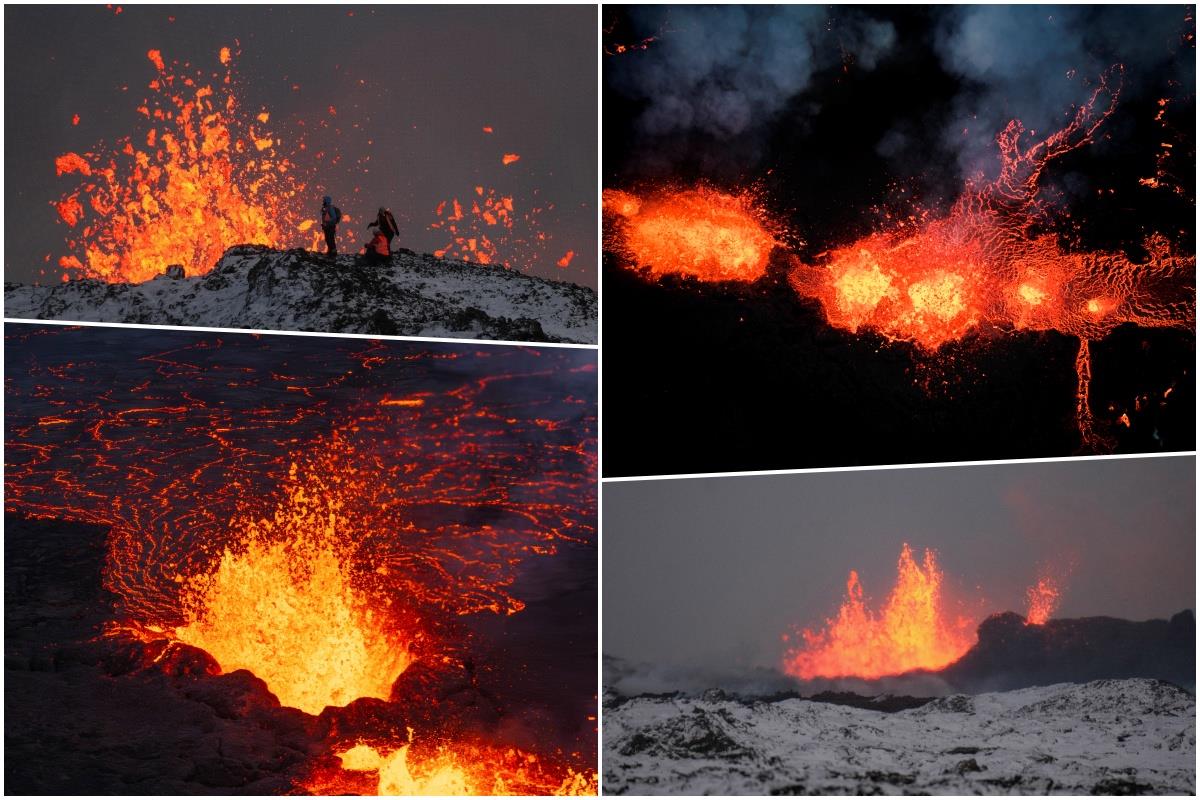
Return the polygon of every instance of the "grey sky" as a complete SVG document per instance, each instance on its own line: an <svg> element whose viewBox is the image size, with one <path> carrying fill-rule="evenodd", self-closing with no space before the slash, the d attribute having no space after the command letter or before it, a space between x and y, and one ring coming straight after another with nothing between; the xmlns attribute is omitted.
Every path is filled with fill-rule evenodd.
<svg viewBox="0 0 1200 800"><path fill-rule="evenodd" d="M891 588L902 542L936 549L952 595L974 599L982 612L1024 609L1024 591L1036 578L1040 563L1073 564L1057 617L1107 615L1133 619L1164 617L1195 605L1195 466L1193 457L1158 458L621 483L605 483L603 497L603 649L606 654L658 664L700 667L777 666L782 652L781 634L798 626L818 627L841 603L848 570L858 569L866 595L880 600Z"/></svg>
<svg viewBox="0 0 1200 800"><path fill-rule="evenodd" d="M329 147L331 132L311 125L330 106L336 106L342 164L317 176L329 184L313 186L313 212L327 190L361 230L380 204L391 206L402 229L399 244L424 253L446 244L444 233L426 231L438 203L456 196L465 202L479 184L513 196L517 210L554 203L539 219L551 241L532 273L596 286L597 9L586 6L387 6L376 8L349 6L126 6L119 15L98 5L5 7L5 196L9 214L5 242L6 279L27 282L37 279L45 254L63 255L66 230L49 204L74 185L55 176L54 157L142 131L136 110L154 73L145 53L158 48L164 58L215 69L218 49L241 42L235 69L244 86L243 105L270 109L272 129L280 134L304 118L310 153ZM370 148L370 173L356 172L355 163ZM566 270L554 264L569 249L577 255ZM522 159L505 167L500 157L511 151Z"/></svg>

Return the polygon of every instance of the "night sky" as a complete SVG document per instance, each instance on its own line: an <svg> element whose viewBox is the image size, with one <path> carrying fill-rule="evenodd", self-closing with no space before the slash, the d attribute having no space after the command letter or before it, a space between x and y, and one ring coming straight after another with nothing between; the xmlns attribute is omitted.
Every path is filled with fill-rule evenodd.
<svg viewBox="0 0 1200 800"><path fill-rule="evenodd" d="M858 570L866 597L878 604L892 587L902 542L909 542L920 559L924 547L936 549L950 594L986 598L984 613L1025 610L1025 589L1036 580L1039 564L1073 565L1064 585L1058 618L1104 615L1137 620L1168 617L1195 604L1195 469L1193 457L1153 458L685 480L608 483L604 492L604 653L636 661L697 668L778 667L783 646L779 636L798 627L820 628L843 600L848 570Z"/></svg>
<svg viewBox="0 0 1200 800"><path fill-rule="evenodd" d="M11 216L4 248L7 281L37 281L46 255L62 256L67 229L50 205L72 186L68 177L55 178L55 157L142 131L136 110L155 74L146 51L158 48L165 59L216 72L220 47L241 48L234 62L246 107L269 109L274 132L284 137L304 121L309 153L337 149L343 156L337 167L321 166L310 186L314 215L325 192L352 218L351 229L361 232L379 204L391 207L401 228L397 245L426 253L446 244L445 233L427 230L439 202L454 197L466 200L478 184L512 196L517 209L555 204L538 219L550 242L530 273L596 286L596 11L594 7L328 7L141 6L124 8L39 6L5 8L6 201ZM566 270L554 263L569 249L577 254ZM504 153L519 153L521 161L506 167L500 162ZM330 105L338 109L336 119L324 116Z"/></svg>

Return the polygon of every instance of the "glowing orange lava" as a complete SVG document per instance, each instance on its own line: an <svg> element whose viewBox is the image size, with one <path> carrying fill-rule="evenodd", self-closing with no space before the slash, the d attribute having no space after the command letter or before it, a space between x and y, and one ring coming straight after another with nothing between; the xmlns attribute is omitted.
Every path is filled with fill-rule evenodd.
<svg viewBox="0 0 1200 800"><path fill-rule="evenodd" d="M1098 128L1114 112L1124 72L1119 65L1102 75L1088 101L1080 106L1068 126L1042 140L1023 147L1024 126L1014 119L997 137L1001 163L1000 175L990 183L974 177L947 216L938 219L917 214L892 227L831 251L823 265L808 265L794 258L789 280L799 295L820 301L830 325L854 332L867 328L889 339L908 341L929 352L978 330L1054 330L1079 337L1081 343L1077 367L1079 400L1078 421L1084 450L1105 450L1105 441L1095 434L1088 399L1090 356L1087 341L1097 341L1121 324L1192 329L1195 322L1195 256L1175 249L1163 235L1151 234L1144 242L1145 258L1133 260L1122 252L1070 250L1054 234L1033 232L1048 219L1048 210L1039 197L1039 181L1048 162L1092 142Z"/></svg>
<svg viewBox="0 0 1200 800"><path fill-rule="evenodd" d="M1176 252L1164 237L1154 234L1144 242L1148 258L1136 263L1120 252L1066 251L1053 234L1030 233L1046 212L1038 199L1040 178L1048 162L1092 142L1095 132L1114 110L1124 71L1118 66L1101 77L1091 97L1064 129L1023 149L1019 142L1026 130L1015 120L997 137L1001 161L1000 177L988 184L973 178L946 218L912 218L892 229L873 233L852 244L832 250L826 263L817 267L796 262L790 281L800 295L820 300L830 324L853 331L866 327L890 338L911 341L930 351L985 324L1016 329L1055 330L1095 341L1125 322L1151 327L1190 327L1194 320L1194 255Z"/></svg>
<svg viewBox="0 0 1200 800"><path fill-rule="evenodd" d="M975 643L972 619L952 616L946 609L942 590L943 576L933 552L926 549L922 563L917 563L909 546L904 544L898 561L896 582L879 612L872 610L865 601L857 573L851 570L847 583L847 595L836 617L827 620L823 631L802 631L803 644L786 653L783 670L788 674L803 679L855 676L869 679L898 674L917 669L939 669L957 660Z"/></svg>
<svg viewBox="0 0 1200 800"><path fill-rule="evenodd" d="M644 195L607 188L603 194L604 209L616 225L608 238L611 248L627 253L631 259L655 277L671 274L680 274L706 281L755 280L765 275L771 251L777 243L775 229L750 192L732 195L702 186L686 190L664 190Z"/></svg>
<svg viewBox="0 0 1200 800"><path fill-rule="evenodd" d="M1036 584L1027 590L1028 608L1026 615L1027 624L1034 625L1041 625L1048 621L1056 610L1060 601L1060 589L1057 581L1050 577L1040 577Z"/></svg>
<svg viewBox="0 0 1200 800"><path fill-rule="evenodd" d="M243 108L235 90L228 47L218 53L224 73L186 74L175 64L166 64L159 49L146 53L157 74L148 84L150 94L139 107L141 130L120 140L112 147L99 146L85 153L67 153L56 159L57 174L78 176L78 184L54 204L62 221L71 228L67 244L70 252L58 260L68 274L117 282L139 282L161 274L167 265L184 264L187 274L207 274L227 248L240 243L284 246L293 241L304 217L300 210L310 198L295 164L277 150L282 140L265 126L270 115Z"/></svg>
<svg viewBox="0 0 1200 800"><path fill-rule="evenodd" d="M442 230L450 237L448 243L434 251L434 256L453 258L467 262L527 270L532 265L545 257L552 237L543 230L541 219L544 213L554 209L553 203L522 208L512 195L503 194L495 189L476 185L465 201L455 197L439 203L434 211L435 221L428 226L430 230ZM561 269L569 266L571 258L559 259L549 256Z"/></svg>
<svg viewBox="0 0 1200 800"><path fill-rule="evenodd" d="M213 572L188 578L184 604L189 622L174 631L178 640L207 650L226 672L245 668L264 680L281 703L316 715L327 706L343 706L360 697L389 698L392 684L411 662L407 643L374 607L373 599L356 587L348 568L352 528L331 487L312 475L300 484L293 464L287 496L270 520L240 519L232 524L245 527L238 550L226 549Z"/></svg>
<svg viewBox="0 0 1200 800"><path fill-rule="evenodd" d="M511 748L502 749L487 746L456 744L443 745L418 757L414 755L411 728L410 741L398 747L377 747L361 741L336 754L341 766L337 771L318 772L311 780L308 789L314 793L327 794L349 793L400 796L500 796L523 795L558 796L593 796L597 794L597 774L558 769L544 763L537 756Z"/></svg>

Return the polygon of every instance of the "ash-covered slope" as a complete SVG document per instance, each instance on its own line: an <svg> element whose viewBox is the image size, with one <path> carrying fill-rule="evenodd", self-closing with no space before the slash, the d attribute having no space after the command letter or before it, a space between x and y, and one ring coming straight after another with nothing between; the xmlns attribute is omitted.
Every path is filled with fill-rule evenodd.
<svg viewBox="0 0 1200 800"><path fill-rule="evenodd" d="M1195 790L1195 697L1182 689L1156 680L1133 679L1057 685L973 696L955 695L895 713L793 698L746 702L715 693L697 698L644 696L604 704L604 787L606 794L998 794L1193 794Z"/></svg>
<svg viewBox="0 0 1200 800"><path fill-rule="evenodd" d="M397 335L407 335L579 343L596 342L597 296L593 289L569 283L551 281L498 267L448 260L401 250L382 266L361 264L354 255L332 259L303 250L276 251L262 246L241 245L229 249L210 273L200 277L174 279L162 276L140 284L112 284L90 278L52 286L5 285L5 315L16 318Z"/></svg>

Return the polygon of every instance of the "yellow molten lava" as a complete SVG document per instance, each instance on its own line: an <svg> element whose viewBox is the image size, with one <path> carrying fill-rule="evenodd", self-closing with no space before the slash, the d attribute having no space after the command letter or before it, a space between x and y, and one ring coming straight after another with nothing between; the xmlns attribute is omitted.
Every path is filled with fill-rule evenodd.
<svg viewBox="0 0 1200 800"><path fill-rule="evenodd" d="M904 544L898 561L896 582L879 612L867 605L856 571L851 571L847 583L847 595L836 617L827 620L825 629L819 632L803 631L803 644L785 655L784 672L802 679L854 676L871 679L921 669L936 670L948 665L966 653L975 640L969 618L952 616L945 607L942 590L943 575L933 552L926 549L923 562L918 564L909 545Z"/></svg>
<svg viewBox="0 0 1200 800"><path fill-rule="evenodd" d="M176 630L177 639L208 651L226 672L245 669L262 679L283 704L317 715L327 706L343 706L360 697L388 698L394 681L413 661L405 644L387 629L386 620L354 585L349 574L347 537L339 505L322 492L319 482L306 491L303 485L292 485L271 520L245 521L244 549L226 549L214 571L190 580L186 592L187 623Z"/></svg>
<svg viewBox="0 0 1200 800"><path fill-rule="evenodd" d="M596 773L589 774L568 768L561 781L556 777L548 784L536 756L509 748L502 750L464 746L442 748L433 756L420 761L410 761L411 740L388 754L362 742L338 754L343 771L378 773L376 793L381 796L449 796L506 795L593 796L597 794ZM336 784L316 788L326 791L345 789Z"/></svg>

